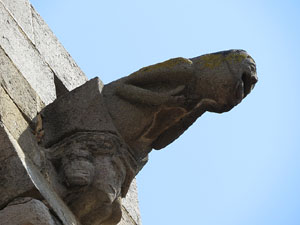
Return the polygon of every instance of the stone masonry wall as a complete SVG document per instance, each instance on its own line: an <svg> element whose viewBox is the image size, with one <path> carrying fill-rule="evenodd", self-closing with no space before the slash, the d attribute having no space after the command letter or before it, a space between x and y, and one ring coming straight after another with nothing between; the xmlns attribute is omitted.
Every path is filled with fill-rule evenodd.
<svg viewBox="0 0 300 225"><path fill-rule="evenodd" d="M22 152L16 150L15 140L20 145L26 157L30 158L34 164L38 165L42 160L32 133L32 121L40 110L61 95L85 83L88 79L68 53L60 43L44 21L27 0L0 0L0 224L4 224L4 219L9 215L17 220L16 214L7 214L8 211L12 212L35 209L41 208L40 218L50 221L51 217L45 206L53 204L44 200L45 205L37 200L24 200L20 202L7 204L19 196L29 196L33 198L41 194L37 192L47 192L47 190L37 191L33 177L35 173L28 168L24 168L24 161L20 160ZM123 213L121 225L137 225L141 224L137 198L137 189L136 184L134 180L127 197L123 201ZM10 177L14 177L15 189L6 191L5 186ZM54 221L48 223L44 222L39 224L59 224ZM23 190L27 190L26 195Z"/></svg>

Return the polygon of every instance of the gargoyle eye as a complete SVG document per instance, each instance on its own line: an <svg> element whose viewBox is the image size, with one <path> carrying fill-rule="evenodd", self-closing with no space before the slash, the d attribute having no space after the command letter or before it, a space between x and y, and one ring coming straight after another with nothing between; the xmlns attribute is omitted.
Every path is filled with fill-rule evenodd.
<svg viewBox="0 0 300 225"><path fill-rule="evenodd" d="M256 65L252 63L250 65L250 71L254 73L256 72Z"/></svg>

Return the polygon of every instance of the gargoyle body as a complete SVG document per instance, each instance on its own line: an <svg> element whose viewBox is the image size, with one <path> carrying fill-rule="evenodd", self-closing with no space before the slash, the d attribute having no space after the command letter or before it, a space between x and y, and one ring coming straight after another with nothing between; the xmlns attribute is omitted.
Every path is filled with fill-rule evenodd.
<svg viewBox="0 0 300 225"><path fill-rule="evenodd" d="M177 58L144 68L128 76L103 86L98 78L89 81L80 87L61 97L43 109L40 115L42 119L38 125L43 128L43 134L38 141L45 147L47 156L56 172L58 183L65 187L59 194L78 218L85 225L103 224L108 225L117 224L121 217L121 197L125 197L132 179L137 174L147 161L147 156L152 149L161 149L175 140L199 117L206 111L221 113L228 111L242 101L250 92L257 81L255 62L244 50L232 50L205 55L191 59Z"/></svg>
<svg viewBox="0 0 300 225"><path fill-rule="evenodd" d="M103 90L103 95L110 114L116 127L125 141L132 149L135 155L138 160L143 160L152 149L161 149L172 142L177 138L199 117L206 111L221 113L228 111L242 101L242 99L248 95L257 81L256 68L254 60L243 50L233 50L229 51L220 52L189 59L183 58L176 58L151 66L143 68L136 72L128 76L106 85Z"/></svg>

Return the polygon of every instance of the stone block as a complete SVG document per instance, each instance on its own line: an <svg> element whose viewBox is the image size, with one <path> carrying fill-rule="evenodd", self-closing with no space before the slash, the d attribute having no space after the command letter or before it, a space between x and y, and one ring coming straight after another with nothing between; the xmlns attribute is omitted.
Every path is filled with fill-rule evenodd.
<svg viewBox="0 0 300 225"><path fill-rule="evenodd" d="M28 224L37 225L62 225L50 212L48 208L40 201L35 199L29 198L22 198L9 204L7 207L0 211L0 224L11 225L30 225Z"/></svg>
<svg viewBox="0 0 300 225"><path fill-rule="evenodd" d="M19 25L22 30L33 43L34 41L34 37L32 25L32 19L31 6L28 0L1 0L1 1L6 8L8 10L15 20Z"/></svg>
<svg viewBox="0 0 300 225"><path fill-rule="evenodd" d="M29 126L23 115L7 93L0 85L0 123L5 126L6 126L7 130L11 133L14 139L17 140L20 145L26 153L28 157L30 157L37 166L41 166L43 160L42 157L40 148L38 145L32 129ZM1 147L0 145L0 149L2 149Z"/></svg>
<svg viewBox="0 0 300 225"><path fill-rule="evenodd" d="M44 106L43 102L30 85L27 81L18 70L10 59L5 53L3 49L0 46L0 83L3 88L18 107L31 121Z"/></svg>
<svg viewBox="0 0 300 225"><path fill-rule="evenodd" d="M37 93L45 104L51 103L56 97L55 87L54 80L54 75L51 69L48 65L43 59L38 51L22 30L20 28L16 21L12 16L9 11L5 8L3 4L0 4L0 28L0 45L5 52L15 65L16 67L29 83L31 86Z"/></svg>
<svg viewBox="0 0 300 225"><path fill-rule="evenodd" d="M21 162L11 143L3 126L0 126L0 144L1 142L0 151L0 209L4 207L8 203L15 198L21 195L26 195L26 193L34 192L35 188Z"/></svg>
<svg viewBox="0 0 300 225"><path fill-rule="evenodd" d="M12 133L13 137L18 140L23 133L28 127L28 125L21 113L17 107L13 102L9 96L4 89L0 86L0 119L3 124L7 126L8 130Z"/></svg>

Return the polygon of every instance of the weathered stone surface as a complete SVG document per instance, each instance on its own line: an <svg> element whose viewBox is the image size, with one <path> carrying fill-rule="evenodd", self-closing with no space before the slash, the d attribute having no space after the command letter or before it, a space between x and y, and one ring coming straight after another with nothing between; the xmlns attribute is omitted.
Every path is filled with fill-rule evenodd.
<svg viewBox="0 0 300 225"><path fill-rule="evenodd" d="M94 78L78 88L56 100L52 104L47 106L41 113L43 120L44 137L41 142L43 146L48 147L56 143L65 137L73 134L78 131L100 131L117 132L106 109L103 102L101 93L103 85L99 78Z"/></svg>
<svg viewBox="0 0 300 225"><path fill-rule="evenodd" d="M36 140L32 132L34 131L29 128L29 125L18 108L14 103L11 98L4 89L0 85L0 122L7 127L7 128L13 136L19 143L22 147L28 156L33 160L35 164L40 166L42 162L39 146L37 145Z"/></svg>
<svg viewBox="0 0 300 225"><path fill-rule="evenodd" d="M39 171L41 167L37 168L35 164L30 160L28 156L19 146L17 142L2 123L0 130L0 184L0 209L19 196L27 196L40 198L43 196L53 208L62 221L67 222L64 224L79 224L72 214L46 180ZM3 211L4 215L0 213L0 217L5 216L7 211ZM45 174L49 174L52 172L48 170ZM2 220L0 218L1 224Z"/></svg>
<svg viewBox="0 0 300 225"><path fill-rule="evenodd" d="M42 169L44 165L45 159L40 148L37 143L27 123L19 110L0 85L0 118L1 128L0 162L1 190L0 207L6 204L10 200L20 195L32 194L36 197L36 189L33 185L34 181L28 179L33 177L28 176L24 169L25 166L20 157L16 152L16 149L12 142L12 138L16 143L15 139L25 148L22 151L23 156L29 160L33 167L38 166L39 169ZM44 174L51 174L51 170ZM8 132L10 132L12 137L9 137ZM57 189L60 187L54 187Z"/></svg>
<svg viewBox="0 0 300 225"><path fill-rule="evenodd" d="M9 204L7 207L0 211L0 224L7 225L62 225L50 212L48 208L40 201L35 199L29 198L22 198Z"/></svg>
<svg viewBox="0 0 300 225"><path fill-rule="evenodd" d="M7 55L12 60L16 67L20 72L26 79L32 87L38 94L45 104L48 104L53 101L56 97L55 87L54 82L54 75L52 71L48 65L43 59L37 50L32 43L22 31L21 31L19 26L13 18L9 13L2 3L0 3L0 28L0 45Z"/></svg>
<svg viewBox="0 0 300 225"><path fill-rule="evenodd" d="M140 214L138 198L138 192L136 180L135 178L132 182L127 195L126 194L126 198L122 199L122 204L124 208L123 212L122 217L126 218L125 214L123 217L123 215L124 213L129 215L128 216L135 222L133 224L141 225L141 221ZM124 223L127 225L128 225L132 223Z"/></svg>
<svg viewBox="0 0 300 225"><path fill-rule="evenodd" d="M54 211L60 211L62 215L67 214L62 208L59 198L54 192L61 194L64 192L58 186L56 178L51 169L45 167L44 162L43 149L38 145L30 127L25 119L33 119L38 111L44 106L43 101L47 104L54 100L55 95L73 89L86 82L86 77L67 52L61 45L42 19L30 5L28 0L0 0L0 40L0 113L1 123L5 124L13 136L13 138L18 140L18 144L23 148L21 152L25 158L29 158L29 162L22 160L29 168L29 173L25 168L3 129L0 131L0 181L2 186L0 186L0 208L19 195L29 196L38 195L37 189L32 182L40 188L50 203L52 202L52 207ZM48 191L48 181L56 190ZM41 169L47 181L37 171ZM114 204L113 208L120 208L120 204ZM60 82L54 81L56 75ZM111 218L117 218L121 215L115 215ZM128 210L123 211L128 216ZM132 214L135 210L129 210ZM68 221L64 224L71 224ZM53 193L57 197L52 197Z"/></svg>
<svg viewBox="0 0 300 225"><path fill-rule="evenodd" d="M10 97L18 107L31 121L44 106L42 101L27 81L17 69L13 63L5 53L3 49L0 46L0 84L9 95Z"/></svg>
<svg viewBox="0 0 300 225"><path fill-rule="evenodd" d="M1 120L8 128L13 135L24 149L24 153L30 158L33 159L34 165L43 166L43 158L39 153L40 147L36 145L36 141L32 132L23 116L33 119L38 111L40 111L44 104L39 98L39 95L49 95L51 100L42 100L47 103L52 101L55 97L53 93L57 92L58 86L54 87L52 70L65 86L70 90L84 83L87 79L82 72L77 66L74 61L61 45L38 14L32 9L33 18L27 1L9 1L3 0L1 4L1 25L0 58L0 82L2 87L0 89L0 112ZM36 190L15 152L14 148L5 146L9 143L6 138L1 141L1 155L0 153L2 186L3 190L0 204L3 206L16 197L25 193L33 194ZM46 70L46 74L50 74L51 85L45 77L36 77L45 72L42 70ZM31 62L38 65L42 63L40 71L32 66ZM42 87L38 90L38 85L43 86L44 83L50 89L46 89ZM5 149L11 153L5 153ZM37 42L36 46L31 44ZM50 45L51 51L48 50ZM29 78L29 82L25 79Z"/></svg>
<svg viewBox="0 0 300 225"><path fill-rule="evenodd" d="M0 119L3 124L7 126L8 130L11 132L14 137L17 141L20 137L28 127L28 125L21 113L13 102L9 96L1 86L0 87Z"/></svg>
<svg viewBox="0 0 300 225"><path fill-rule="evenodd" d="M124 197L128 191L128 187L134 175L135 171L131 171L133 166L128 161L128 151L117 135L109 132L100 132L95 131L91 132L78 132L73 135L66 138L48 150L48 157L52 162L58 173L61 177L59 178L67 188L67 193L63 198L73 212L80 220L82 224L116 224L121 218L121 207L120 196Z"/></svg>
<svg viewBox="0 0 300 225"><path fill-rule="evenodd" d="M28 0L1 0L1 1L6 8L14 18L19 25L20 27L27 36L33 43L34 41L34 36L32 26L32 19L31 6Z"/></svg>
<svg viewBox="0 0 300 225"><path fill-rule="evenodd" d="M34 192L35 188L22 164L15 151L4 129L3 124L0 128L0 144L1 142L0 151L0 209L2 208L12 200L18 196L26 194L24 193Z"/></svg>
<svg viewBox="0 0 300 225"><path fill-rule="evenodd" d="M47 156L52 162L57 171L60 176L59 180L66 186L67 192L64 199L68 205L83 224L116 224L121 218L121 206L119 196L125 197L128 191L131 182L137 171L135 161L131 155L127 146L119 136L103 103L101 92L102 88L102 84L98 78L96 78L56 100L52 103L45 107L41 113L44 136L41 140L42 144L47 147Z"/></svg>
<svg viewBox="0 0 300 225"><path fill-rule="evenodd" d="M102 86L97 78L89 81L80 87L64 95L45 107L41 113L41 126L44 130L41 142L47 148L47 156L53 164L67 192L63 199L83 224L115 224L121 219L121 206L119 198L127 195L129 185L133 178L143 166L148 155L152 148L161 149L176 139L199 117L206 111L221 113L228 111L243 100L250 92L257 81L255 63L253 59L243 50L232 50L202 56L190 59L179 58L170 60L156 65L144 68L133 74L105 86L101 94ZM123 209L134 223L140 223L139 218L135 215L138 210L131 207L125 203ZM138 196L127 197L129 202Z"/></svg>
<svg viewBox="0 0 300 225"><path fill-rule="evenodd" d="M131 215L124 206L123 208L122 206L122 218L120 222L119 221L118 225L141 225L141 223L137 223L131 216Z"/></svg>
<svg viewBox="0 0 300 225"><path fill-rule="evenodd" d="M117 224L132 225L141 224L139 216L135 181L127 191L133 178L146 162L148 154L152 149L161 149L176 139L199 117L206 111L222 113L229 110L240 102L250 92L257 80L255 62L245 51L228 51L205 55L190 59L178 58L144 68L129 76L103 86L99 79L94 79L86 83L86 77L37 13L29 4L28 0L0 0L0 144L0 207L6 206L8 202L21 195L35 197L33 192L39 193L39 197L43 198L64 224L79 224L73 213L86 225L108 225ZM22 219L20 223L43 224L57 224L43 203L36 200L13 202L0 212L0 223L10 216L15 223ZM37 140L33 133L31 120L43 106L42 101L48 106L42 111L37 128ZM21 216L28 208L35 211L27 216ZM11 215L12 211L20 212L17 216ZM41 147L36 143L41 138ZM127 195L121 205L121 199ZM48 218L40 223L41 218ZM66 202L73 212L67 207Z"/></svg>
<svg viewBox="0 0 300 225"><path fill-rule="evenodd" d="M19 159L22 163L24 167L32 182L43 198L47 201L49 205L64 224L80 225L80 224L77 220L73 214L61 199L57 193L54 189L48 182L44 176L40 171L40 168L37 168L31 160L24 152L20 146L10 133L5 126L3 126L8 139L16 153Z"/></svg>
<svg viewBox="0 0 300 225"><path fill-rule="evenodd" d="M33 23L34 33L35 39L35 43L36 47L59 79L69 91L70 91L79 86L83 84L87 81L87 78L68 53L65 49L60 43L48 26L36 11L32 7Z"/></svg>
<svg viewBox="0 0 300 225"><path fill-rule="evenodd" d="M244 50L232 50L230 51L221 52L200 56L192 59L178 58L172 59L165 62L144 68L126 77L120 79L104 86L103 93L106 105L116 127L127 144L133 149L136 160L143 160L152 149L161 149L175 140L199 117L206 111L221 113L228 111L242 101L250 92L257 80L255 62Z"/></svg>
<svg viewBox="0 0 300 225"><path fill-rule="evenodd" d="M58 196L56 192L49 184L43 175L38 171L42 168L37 168L35 164L30 159L20 147L17 142L5 127L3 124L0 128L0 169L0 208L2 208L9 202L19 196L24 196L39 197L43 196L62 221L66 224L79 224L72 213ZM8 215L4 209L2 216ZM51 174L49 170L47 174ZM1 212L0 217L1 219Z"/></svg>
<svg viewBox="0 0 300 225"><path fill-rule="evenodd" d="M38 194L37 189L48 202L52 206L54 211L60 216L61 220L67 222L64 224L79 224L75 218L43 176L41 174L39 170L43 168L44 159L41 150L37 145L36 141L21 113L12 100L7 94L4 89L0 85L0 101L1 141L0 151L1 167L0 173L1 181L1 190L0 207L2 207L11 200L21 195L26 196L35 196ZM27 150L23 151L15 139ZM44 174L51 174L51 171L48 171Z"/></svg>

